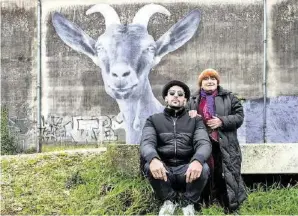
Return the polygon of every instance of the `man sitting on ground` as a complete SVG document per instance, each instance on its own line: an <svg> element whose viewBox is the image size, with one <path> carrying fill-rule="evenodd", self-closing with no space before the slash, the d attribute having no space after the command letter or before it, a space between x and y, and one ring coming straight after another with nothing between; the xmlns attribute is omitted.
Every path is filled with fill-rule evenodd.
<svg viewBox="0 0 298 216"><path fill-rule="evenodd" d="M206 162L211 153L211 145L207 131L201 118L200 117L190 118L184 107L190 96L190 90L186 84L177 80L173 80L166 84L163 89L162 93L166 106L163 113L154 114L148 118L143 129L140 148L141 152L141 159L145 162L143 170L158 198L162 200L164 203L160 210L159 215L173 215L179 199L182 207L183 215L195 215L194 204L198 202L201 194L207 182L209 175L209 168ZM180 200L178 194L183 195Z"/></svg>

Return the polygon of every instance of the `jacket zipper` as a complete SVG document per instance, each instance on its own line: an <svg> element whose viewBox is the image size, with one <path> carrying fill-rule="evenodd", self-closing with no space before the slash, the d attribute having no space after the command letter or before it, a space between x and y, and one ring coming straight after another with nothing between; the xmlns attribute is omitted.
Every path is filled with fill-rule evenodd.
<svg viewBox="0 0 298 216"><path fill-rule="evenodd" d="M175 164L177 164L177 146L176 131L176 122L178 118L174 119L171 117L174 125L174 132L175 146Z"/></svg>

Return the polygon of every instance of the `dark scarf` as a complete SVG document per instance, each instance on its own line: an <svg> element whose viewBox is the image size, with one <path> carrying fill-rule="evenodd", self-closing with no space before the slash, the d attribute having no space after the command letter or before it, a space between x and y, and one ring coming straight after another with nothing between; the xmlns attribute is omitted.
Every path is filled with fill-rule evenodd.
<svg viewBox="0 0 298 216"><path fill-rule="evenodd" d="M201 89L200 94L201 98L206 98L208 112L211 116L212 119L212 116L215 116L215 108L214 110L215 104L215 96L217 96L218 92L217 90L214 91L210 93L205 91L206 90ZM210 119L206 116L208 119L206 120L208 120Z"/></svg>
<svg viewBox="0 0 298 216"><path fill-rule="evenodd" d="M200 102L198 109L198 113L201 115L202 115L203 120L205 123L205 125L208 120L212 119L213 116L215 116L215 97L217 96L218 92L217 90L214 91L209 93L201 89L200 93L201 97ZM217 130L213 130L206 125L210 138L215 141L218 142L218 132Z"/></svg>

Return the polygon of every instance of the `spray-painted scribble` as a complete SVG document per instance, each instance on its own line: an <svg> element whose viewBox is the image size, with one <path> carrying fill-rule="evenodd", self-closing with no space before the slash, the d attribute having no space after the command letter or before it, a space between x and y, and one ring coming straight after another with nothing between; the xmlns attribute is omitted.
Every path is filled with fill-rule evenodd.
<svg viewBox="0 0 298 216"><path fill-rule="evenodd" d="M37 135L35 128L33 127L34 123L30 118L29 120L29 116L32 115L32 107L30 107L28 103L24 103L19 106L19 111L15 116L13 115L9 116L8 123L9 131L14 138L15 140L22 149L25 150L31 147L35 142L35 138Z"/></svg>
<svg viewBox="0 0 298 216"><path fill-rule="evenodd" d="M53 116L49 115L46 119L43 116L42 120L43 130L43 138L44 142L48 143L55 142L66 142L89 143L109 141L117 141L118 137L115 133L116 127L118 126L116 121L114 120L114 116L85 117L78 116L76 117L65 117Z"/></svg>
<svg viewBox="0 0 298 216"><path fill-rule="evenodd" d="M200 11L194 10L176 23L163 35L156 42L148 32L147 27L150 17L156 13L161 13L169 16L170 12L165 7L154 4L149 4L142 7L135 15L131 24L126 25L122 25L118 15L112 7L106 4L97 4L89 9L86 13L88 15L99 11L105 17L106 30L97 40L91 39L81 28L69 21L59 13L54 13L52 19L53 24L58 35L66 44L75 50L84 54L91 58L96 65L100 66L106 92L117 101L125 127L127 143L135 144L139 143L142 129L146 119L153 114L162 111L163 107L153 94L148 77L150 70L159 63L162 58L167 54L178 49L193 37L200 23Z"/></svg>
<svg viewBox="0 0 298 216"><path fill-rule="evenodd" d="M29 133L31 133L31 131L28 131L27 125L29 121L28 122L28 118L19 118L16 116L10 116L8 120L8 126L10 134L10 135L14 137L14 139L19 146L21 148L24 150L28 148L29 147L27 142L28 142Z"/></svg>

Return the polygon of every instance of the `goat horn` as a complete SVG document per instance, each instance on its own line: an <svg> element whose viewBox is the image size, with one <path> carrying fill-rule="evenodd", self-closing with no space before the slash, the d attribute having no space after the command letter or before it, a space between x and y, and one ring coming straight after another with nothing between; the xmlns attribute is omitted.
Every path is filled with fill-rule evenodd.
<svg viewBox="0 0 298 216"><path fill-rule="evenodd" d="M154 4L148 4L139 9L134 18L132 23L135 24L140 24L145 26L146 27L147 27L150 17L154 14L158 12L159 13L165 14L165 15L169 16L171 15L169 11L164 7L160 5Z"/></svg>
<svg viewBox="0 0 298 216"><path fill-rule="evenodd" d="M105 20L105 25L108 26L112 24L121 24L120 21L120 19L117 13L110 5L106 4L96 4L86 11L86 15L93 14L91 13L99 12L104 16Z"/></svg>

